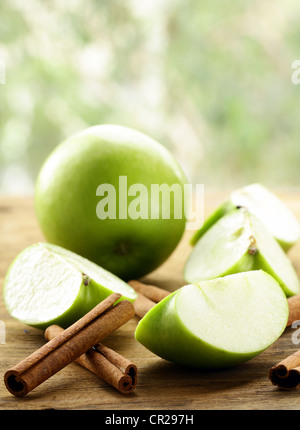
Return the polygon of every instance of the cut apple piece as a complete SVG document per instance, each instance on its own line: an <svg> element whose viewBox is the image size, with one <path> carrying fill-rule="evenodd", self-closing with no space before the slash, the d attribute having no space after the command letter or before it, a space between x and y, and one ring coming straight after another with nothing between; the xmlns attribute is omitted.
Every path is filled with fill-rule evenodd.
<svg viewBox="0 0 300 430"><path fill-rule="evenodd" d="M248 211L256 216L265 226L285 251L291 248L294 244L300 240L300 225L298 221L283 201L261 184L252 184L239 189L231 193L229 200L223 203L210 216L205 222L201 229L198 230L191 239L191 243L194 245L212 225L228 212L237 207L245 207Z"/></svg>
<svg viewBox="0 0 300 430"><path fill-rule="evenodd" d="M11 265L5 277L3 294L6 306L11 315L26 324L43 329L52 324L57 324L65 328L74 322L115 291L123 295L120 299L126 299L132 302L136 297L136 291L121 279L86 259L72 252L58 246L46 243L38 243L27 248L17 256Z"/></svg>
<svg viewBox="0 0 300 430"><path fill-rule="evenodd" d="M235 273L261 269L273 276L278 281L287 297L300 293L300 288L299 279L291 262L278 243L256 216L242 208L233 210L229 213L221 218L206 232L196 244L191 253L184 267L184 277L186 281L192 283L224 276Z"/></svg>
<svg viewBox="0 0 300 430"><path fill-rule="evenodd" d="M256 356L270 346L282 333L286 326L288 315L288 306L286 297L275 279L263 271L259 270L231 275L213 280L187 285L176 291L154 306L139 322L135 332L136 339L143 345L158 356L178 364L203 368L222 368L239 364Z"/></svg>

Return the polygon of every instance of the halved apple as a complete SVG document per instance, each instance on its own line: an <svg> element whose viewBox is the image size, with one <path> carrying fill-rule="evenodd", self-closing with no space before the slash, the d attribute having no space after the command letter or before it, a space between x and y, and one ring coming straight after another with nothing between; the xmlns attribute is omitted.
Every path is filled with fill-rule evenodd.
<svg viewBox="0 0 300 430"><path fill-rule="evenodd" d="M220 368L237 365L254 357L270 346L282 333L286 326L288 315L288 306L286 297L275 279L263 271L252 271L232 275L208 281L187 285L176 291L154 306L139 322L135 332L136 339L143 345L158 356L178 364L203 368Z"/></svg>
<svg viewBox="0 0 300 430"><path fill-rule="evenodd" d="M213 224L230 211L238 207L245 207L248 211L256 216L265 226L285 251L289 250L300 238L300 227L299 222L283 201L279 199L276 195L261 184L252 184L232 192L228 200L222 203L207 219L203 225L193 236L190 243L194 245Z"/></svg>
<svg viewBox="0 0 300 430"><path fill-rule="evenodd" d="M243 208L233 210L221 218L199 239L186 262L184 269L184 279L190 283L213 279L235 273L261 269L273 276L280 285L287 297L300 293L300 285L298 276L290 260L277 242L258 218Z"/></svg>
<svg viewBox="0 0 300 430"><path fill-rule="evenodd" d="M18 255L12 263L5 277L3 293L6 306L11 315L26 324L43 329L52 324L57 324L65 328L81 317L113 292L118 292L122 295L121 300L126 299L132 302L136 297L136 291L121 279L90 261L72 252L58 246L47 243L37 243L27 248Z"/></svg>

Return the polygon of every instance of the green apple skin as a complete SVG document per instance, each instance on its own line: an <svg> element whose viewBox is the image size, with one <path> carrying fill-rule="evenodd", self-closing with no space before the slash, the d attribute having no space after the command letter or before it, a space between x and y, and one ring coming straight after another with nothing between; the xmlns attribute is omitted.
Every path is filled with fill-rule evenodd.
<svg viewBox="0 0 300 430"><path fill-rule="evenodd" d="M22 270L22 265L20 262L28 252L42 247L61 256L65 255L69 258L73 258L74 254L67 250L61 249L54 245L46 243L37 243L28 247L15 257L9 267L4 280L3 291L4 302L10 314L24 324L43 330L52 324L56 324L64 328L68 327L84 315L114 292L118 292L122 294L120 298L116 303L123 300L134 302L137 296L135 290L126 283L112 274L104 270L104 282L97 282L89 276L84 273L74 265L74 270L78 271L78 278L80 283L76 297L73 297L72 304L53 318L40 321L26 317L21 317L19 311L14 304L14 298L11 294L9 299L9 284L13 281L18 289L15 295L19 294L19 289L21 294L25 295L24 300L28 300L30 295L30 301L35 302L35 306L41 308L41 314L45 313L45 308L54 304L49 301L41 304L43 293L43 284L46 279L53 284L57 282L51 275L55 269L54 267L47 271L39 269L44 266L44 261L40 260L35 265L29 257L29 264L32 266L30 272ZM109 279L110 283L114 282L122 287L122 293L119 288L114 289L104 286L105 278ZM66 308L63 302L63 297L52 297L54 302L58 301L58 305ZM26 283L27 292L22 293L22 281ZM80 265L85 264L84 259L80 256L78 258ZM19 276L20 281L14 281L15 276ZM33 279L35 276L39 280L35 283Z"/></svg>
<svg viewBox="0 0 300 430"><path fill-rule="evenodd" d="M85 257L125 280L138 278L152 271L164 262L174 250L183 235L186 221L183 208L181 219L174 219L174 206L171 201L170 219L151 219L151 215L146 219L120 219L118 198L119 176L127 176L128 189L132 184L143 184L148 188L150 209L151 184L180 184L182 188L187 181L185 174L168 150L156 141L142 133L123 126L111 125L99 125L87 129L72 136L57 147L44 163L37 180L35 194L35 205L38 221L47 241L61 246ZM98 219L95 209L101 198L96 195L97 187L102 184L112 184L117 191L116 211L117 219Z"/></svg>
<svg viewBox="0 0 300 430"><path fill-rule="evenodd" d="M277 241L285 252L286 252L300 240L300 225L294 216L279 198L262 185L255 183L234 191L230 195L229 199L223 202L205 221L202 227L194 233L190 241L191 245L195 245L200 238L205 234L207 230L213 226L219 219L238 207L243 206L251 213L261 220L266 227ZM271 225L276 215L275 206L272 214L262 214L260 207L263 201L267 202L268 198L272 199L272 204L276 204L276 200L281 207L281 213L280 228L286 224L289 229L292 224L293 233L287 240L284 236L286 235L278 231L278 226ZM269 208L268 205L265 206L266 212ZM257 200L261 194L260 201Z"/></svg>
<svg viewBox="0 0 300 430"><path fill-rule="evenodd" d="M278 309L272 309L273 318L280 320L278 324L277 331L273 333L271 338L260 348L243 352L217 347L212 343L204 340L192 332L183 322L179 317L178 306L179 295L192 285L187 285L174 292L154 306L140 321L137 326L135 333L135 339L152 352L165 360L181 365L206 369L217 369L230 367L238 365L253 358L262 352L272 344L283 332L286 326L288 315L288 306L286 298L278 284L271 276L262 271L247 272L250 281L253 276L257 277L257 282L262 281L264 277L268 278L276 292ZM203 283L196 284L199 288L203 285L211 283L210 288L214 288L215 283L219 283L221 278L213 281L206 281ZM239 330L239 326L231 328L238 334ZM243 275L243 274L230 275L224 279ZM267 303L269 299L267 295L263 300ZM245 313L244 319L247 320L247 313ZM258 338L263 334L258 333ZM262 308L262 318L264 314ZM223 306L226 307L226 301ZM260 325L263 326L263 320ZM214 329L212 321L212 330Z"/></svg>

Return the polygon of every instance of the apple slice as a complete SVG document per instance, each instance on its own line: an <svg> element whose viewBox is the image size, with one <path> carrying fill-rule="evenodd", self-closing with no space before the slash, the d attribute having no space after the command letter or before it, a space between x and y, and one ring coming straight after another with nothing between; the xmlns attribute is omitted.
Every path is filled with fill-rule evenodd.
<svg viewBox="0 0 300 430"><path fill-rule="evenodd" d="M11 315L26 324L43 329L52 324L57 324L65 328L81 317L113 292L122 294L121 299L126 299L132 302L136 297L136 291L121 279L86 259L72 252L55 245L44 243L37 243L27 248L18 255L12 263L5 277L3 294L6 306Z"/></svg>
<svg viewBox="0 0 300 430"><path fill-rule="evenodd" d="M246 210L242 208L233 210L229 213L221 218L206 232L196 244L191 253L184 267L184 279L188 282L192 283L224 276L235 273L258 269L262 269L274 277L278 282L288 297L300 293L300 286L298 277L289 259L278 243L258 218Z"/></svg>
<svg viewBox="0 0 300 430"><path fill-rule="evenodd" d="M140 320L135 332L136 339L143 345L158 356L178 364L207 368L220 368L237 365L254 357L270 346L282 333L286 326L288 315L288 305L285 295L275 279L263 271L259 270L231 275L213 280L185 286L171 294L156 305Z"/></svg>
<svg viewBox="0 0 300 430"><path fill-rule="evenodd" d="M212 225L227 213L237 207L245 207L251 213L261 220L261 221L285 251L291 248L300 238L300 226L298 221L288 208L276 195L260 184L252 184L235 191L231 194L229 200L225 202L213 212L205 222L201 229L198 230L191 239L191 243L194 245Z"/></svg>

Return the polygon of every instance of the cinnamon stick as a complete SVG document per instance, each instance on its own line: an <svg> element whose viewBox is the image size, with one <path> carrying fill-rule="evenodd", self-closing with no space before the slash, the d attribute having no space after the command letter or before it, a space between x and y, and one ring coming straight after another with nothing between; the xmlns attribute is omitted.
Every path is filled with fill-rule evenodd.
<svg viewBox="0 0 300 430"><path fill-rule="evenodd" d="M134 303L135 312L137 316L141 318L157 303L166 297L171 293L166 290L156 286L148 284L146 284L136 280L132 280L127 283L134 288L137 293L137 297Z"/></svg>
<svg viewBox="0 0 300 430"><path fill-rule="evenodd" d="M113 293L84 316L72 325L21 362L5 373L4 378L6 388L14 395L19 397L24 396L67 365L78 358L134 316L134 308L131 302L124 300L115 304L122 294Z"/></svg>
<svg viewBox="0 0 300 430"><path fill-rule="evenodd" d="M156 303L157 303L170 294L170 292L166 290L156 286L148 284L146 284L136 280L132 280L128 282L138 293L142 294L149 299Z"/></svg>
<svg viewBox="0 0 300 430"><path fill-rule="evenodd" d="M300 351L297 351L275 365L270 369L269 374L269 378L272 384L282 389L287 390L292 390L300 387ZM291 326L294 321L300 320L300 294L288 298L289 315L287 323L287 327Z"/></svg>
<svg viewBox="0 0 300 430"><path fill-rule="evenodd" d="M282 389L287 390L291 390L300 387L300 351L297 351L286 358L271 368L269 372L269 378L272 384Z"/></svg>
<svg viewBox="0 0 300 430"><path fill-rule="evenodd" d="M142 294L141 293L137 293L137 297L135 300L133 306L134 304L135 313L139 318L143 318L143 317L152 307L156 305L157 304L153 301L149 299Z"/></svg>
<svg viewBox="0 0 300 430"><path fill-rule="evenodd" d="M108 383L118 390L121 394L129 394L136 388L137 380L137 367L130 361L113 350L99 343L94 347L75 360L75 361L83 367L89 370ZM53 325L48 327L45 333L45 339L50 340L64 331L65 330L57 325Z"/></svg>
<svg viewBox="0 0 300 430"><path fill-rule="evenodd" d="M300 320L300 294L288 298L289 316L288 318L287 327L292 325L291 324L295 321Z"/></svg>

